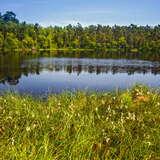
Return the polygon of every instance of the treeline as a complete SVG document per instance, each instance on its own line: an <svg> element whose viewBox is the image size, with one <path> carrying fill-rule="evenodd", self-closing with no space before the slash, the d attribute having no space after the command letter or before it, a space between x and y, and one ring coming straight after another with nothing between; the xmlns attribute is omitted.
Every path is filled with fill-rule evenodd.
<svg viewBox="0 0 160 160"><path fill-rule="evenodd" d="M103 50L115 52L119 51L120 52L138 52L149 53L160 54L160 25L152 27L147 25L148 26L139 26L131 24L130 26L116 26L118 25L113 26L91 25L86 27L82 27L82 25L78 23L76 26L69 25L64 27L54 26L47 27L43 27L38 24L28 24L25 22L21 22L16 18L16 14L12 12L8 11L4 14L0 14L0 50L23 50L54 49L86 49Z"/></svg>

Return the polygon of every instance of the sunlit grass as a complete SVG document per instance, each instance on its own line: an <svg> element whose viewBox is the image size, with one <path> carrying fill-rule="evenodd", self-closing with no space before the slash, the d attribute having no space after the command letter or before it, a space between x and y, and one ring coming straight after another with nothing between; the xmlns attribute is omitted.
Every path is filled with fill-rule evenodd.
<svg viewBox="0 0 160 160"><path fill-rule="evenodd" d="M47 101L44 101L27 96L23 96L8 94L0 97L0 159L9 160L7 159L25 160L42 159L40 160L67 159L98 159L138 159L156 159L160 158L160 94L144 87L138 86L130 90L118 93L92 93L88 94L84 92L77 92L76 94L66 93L58 95L53 95L49 97Z"/></svg>

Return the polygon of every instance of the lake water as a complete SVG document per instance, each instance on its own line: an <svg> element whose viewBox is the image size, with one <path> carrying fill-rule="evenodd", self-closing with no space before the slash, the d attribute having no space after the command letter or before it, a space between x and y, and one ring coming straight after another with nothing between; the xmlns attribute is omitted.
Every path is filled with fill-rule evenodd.
<svg viewBox="0 0 160 160"><path fill-rule="evenodd" d="M117 89L125 89L130 87L138 83L141 84L147 85L151 87L160 87L160 62L156 61L141 60L135 59L128 59L120 58L122 59L110 58L105 59L87 58L63 58L43 56L25 56L13 55L11 56L0 56L0 92L2 93L5 91L15 91L20 93L24 93L36 95L45 95L51 93L59 93L65 91L85 90L94 91L109 91Z"/></svg>

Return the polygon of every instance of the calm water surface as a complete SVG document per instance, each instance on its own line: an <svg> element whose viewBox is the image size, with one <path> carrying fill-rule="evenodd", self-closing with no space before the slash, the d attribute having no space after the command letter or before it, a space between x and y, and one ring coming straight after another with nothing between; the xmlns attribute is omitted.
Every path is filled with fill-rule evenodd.
<svg viewBox="0 0 160 160"><path fill-rule="evenodd" d="M32 57L28 56L24 57L18 56L0 56L0 92L2 93L5 91L15 91L21 93L29 93L35 95L44 95L50 93L59 93L65 91L85 90L98 91L110 91L116 89L125 89L130 87L137 83L145 84L151 87L160 87L160 62L147 61L134 59L135 60L123 59L102 59L80 58L65 58L45 57L41 56L37 57Z"/></svg>

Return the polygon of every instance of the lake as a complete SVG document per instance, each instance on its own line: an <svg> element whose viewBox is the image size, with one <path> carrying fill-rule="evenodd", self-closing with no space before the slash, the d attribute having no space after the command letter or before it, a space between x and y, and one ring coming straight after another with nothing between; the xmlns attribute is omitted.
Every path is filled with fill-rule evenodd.
<svg viewBox="0 0 160 160"><path fill-rule="evenodd" d="M35 95L46 95L52 93L60 93L66 91L86 90L89 91L111 91L117 89L126 89L136 84L142 84L147 85L151 87L160 87L160 62L158 61L144 60L134 57L134 59L130 59L122 57L106 58L94 57L96 58L84 57L78 56L78 58L74 57L57 57L41 55L35 56L23 56L18 54L14 55L0 55L0 92L2 93L5 91L12 91L20 93L25 93Z"/></svg>

